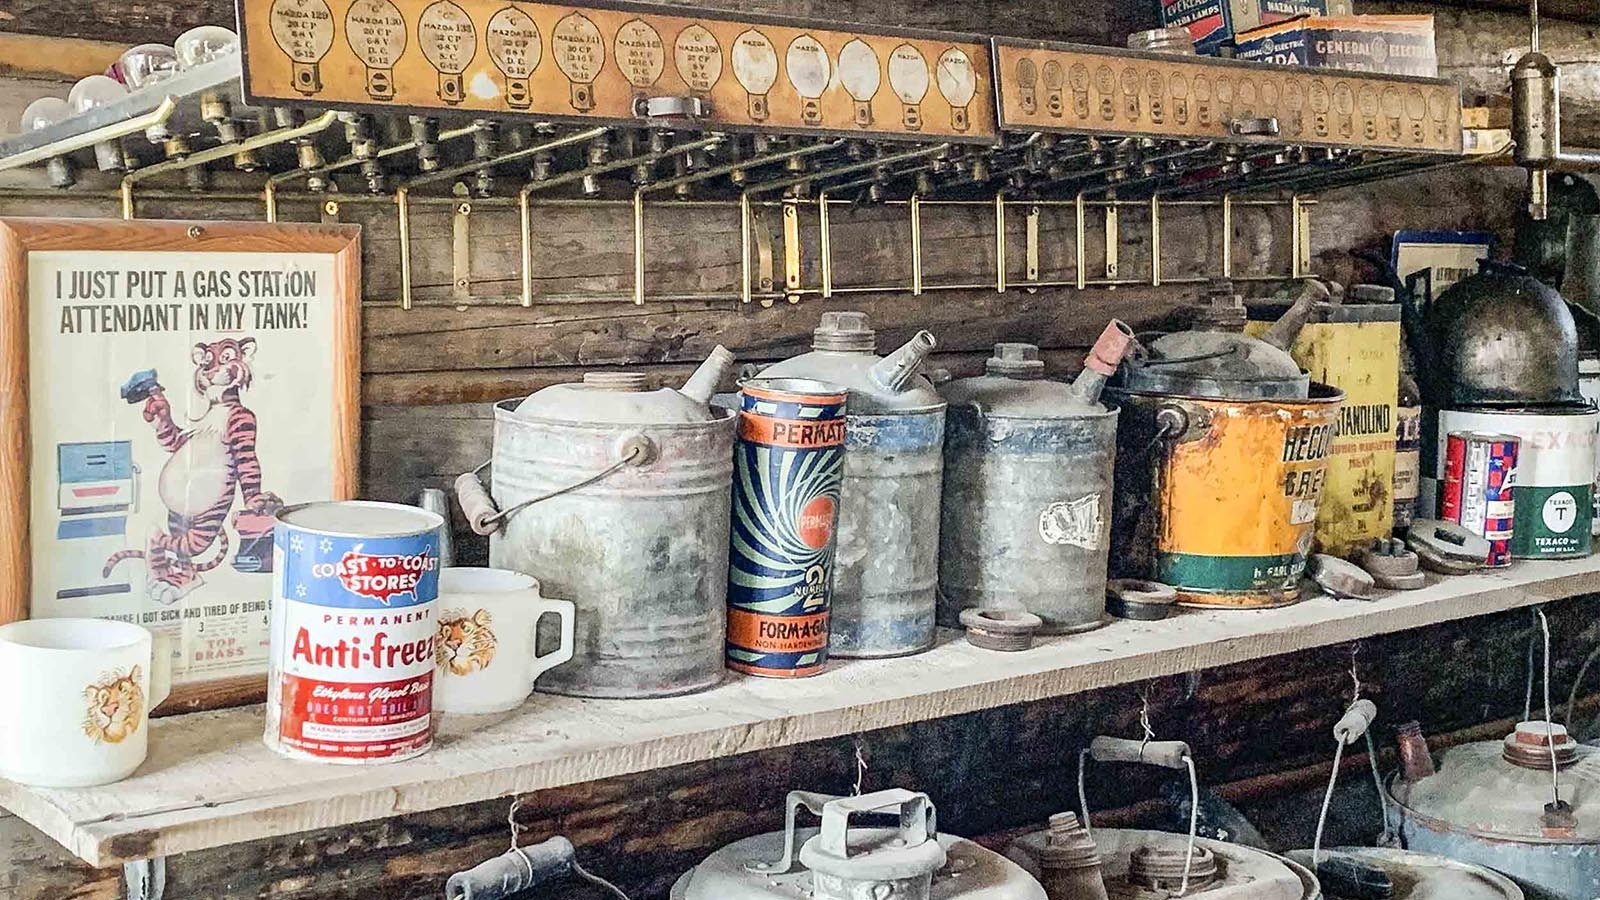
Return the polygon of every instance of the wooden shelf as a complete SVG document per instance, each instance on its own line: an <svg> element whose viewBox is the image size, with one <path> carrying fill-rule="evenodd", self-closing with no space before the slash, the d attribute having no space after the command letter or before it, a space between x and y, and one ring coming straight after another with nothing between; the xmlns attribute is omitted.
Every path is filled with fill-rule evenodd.
<svg viewBox="0 0 1600 900"><path fill-rule="evenodd" d="M652 701L590 701L537 695L516 712L500 717L444 717L435 751L411 762L361 768L295 762L264 747L260 706L170 718L154 723L150 758L135 776L113 786L76 790L37 789L0 781L0 804L91 864L100 866L395 816L1162 677L1600 591L1599 557L1569 562L1525 562L1502 572L1436 580L1429 588L1368 603L1315 598L1285 609L1257 611L1190 611L1159 624L1118 621L1094 633L1054 639L1021 654L978 651L948 632L935 651L907 659L835 663L820 677L796 682L735 677L709 693Z"/></svg>

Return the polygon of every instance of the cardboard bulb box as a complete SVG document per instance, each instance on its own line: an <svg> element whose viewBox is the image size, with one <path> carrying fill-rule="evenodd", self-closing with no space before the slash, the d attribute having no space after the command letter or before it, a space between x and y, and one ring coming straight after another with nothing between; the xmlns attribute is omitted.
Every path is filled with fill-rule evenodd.
<svg viewBox="0 0 1600 900"><path fill-rule="evenodd" d="M1307 15L1332 16L1347 16L1353 13L1352 0L1161 0L1163 27L1181 26L1188 29L1199 53L1215 55L1226 45L1234 41L1237 35L1261 26Z"/></svg>
<svg viewBox="0 0 1600 900"><path fill-rule="evenodd" d="M1364 15L1335 17L1308 16L1261 27L1238 35L1236 55L1239 59L1285 65L1294 65L1410 76L1437 77L1438 68L1434 36L1434 21L1432 15Z"/></svg>

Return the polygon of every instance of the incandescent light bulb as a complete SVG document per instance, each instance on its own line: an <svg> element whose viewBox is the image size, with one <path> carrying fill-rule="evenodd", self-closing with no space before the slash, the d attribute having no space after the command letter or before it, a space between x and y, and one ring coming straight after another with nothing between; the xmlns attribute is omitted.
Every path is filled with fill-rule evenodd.
<svg viewBox="0 0 1600 900"><path fill-rule="evenodd" d="M48 128L71 117L73 111L66 101L59 97L50 96L37 99L26 107L21 118L22 130L26 133ZM47 170L51 185L58 188L71 187L75 182L72 164L66 157L55 157L47 161Z"/></svg>
<svg viewBox="0 0 1600 900"><path fill-rule="evenodd" d="M77 82L69 93L67 103L74 113L79 114L114 103L127 97L127 88L115 79L104 75L90 75ZM123 154L118 140L105 140L94 145L97 168L103 172L119 172L124 170Z"/></svg>
<svg viewBox="0 0 1600 900"><path fill-rule="evenodd" d="M237 53L239 45L238 37L232 30L220 26L208 25L194 28L183 33L174 43L174 49L180 70L186 70Z"/></svg>

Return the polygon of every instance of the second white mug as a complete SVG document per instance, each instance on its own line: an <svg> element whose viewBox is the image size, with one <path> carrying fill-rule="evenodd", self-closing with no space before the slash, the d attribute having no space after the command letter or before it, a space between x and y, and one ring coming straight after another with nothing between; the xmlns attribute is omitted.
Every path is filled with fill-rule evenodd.
<svg viewBox="0 0 1600 900"><path fill-rule="evenodd" d="M444 713L483 714L505 712L521 704L531 693L538 676L573 657L575 605L569 601L543 598L536 579L514 571L468 567L447 567L440 574L434 691L434 708ZM560 617L560 646L542 656L536 656L538 623L548 613Z"/></svg>

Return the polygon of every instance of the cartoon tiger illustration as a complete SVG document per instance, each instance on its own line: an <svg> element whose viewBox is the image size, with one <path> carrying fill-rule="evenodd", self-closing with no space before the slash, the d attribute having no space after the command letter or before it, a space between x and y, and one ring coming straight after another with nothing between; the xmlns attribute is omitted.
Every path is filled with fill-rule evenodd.
<svg viewBox="0 0 1600 900"><path fill-rule="evenodd" d="M107 558L103 573L107 577L122 560L144 558L149 568L149 596L160 604L173 604L203 584L202 574L222 564L230 548L224 523L239 492L246 512L271 516L284 506L280 496L261 490L262 472L257 452L257 421L253 412L242 404L240 394L252 384L251 360L258 344L251 336L197 343L191 351L194 390L207 403L203 413L183 428L175 421L163 389L153 383L144 399L142 418L154 426L159 445L171 454L159 475L159 493L169 513L166 530L152 533L144 550L124 549ZM217 544L215 555L206 561L196 559Z"/></svg>
<svg viewBox="0 0 1600 900"><path fill-rule="evenodd" d="M463 676L487 668L491 663L497 648L497 641L492 628L492 618L487 610L479 609L469 615L465 610L448 610L440 619L437 638L435 642L437 665L449 674Z"/></svg>
<svg viewBox="0 0 1600 900"><path fill-rule="evenodd" d="M143 670L136 664L125 674L119 670L103 672L98 681L86 687L84 693L88 705L83 725L84 733L96 743L118 744L136 732L140 726L144 709L144 695L140 685Z"/></svg>

